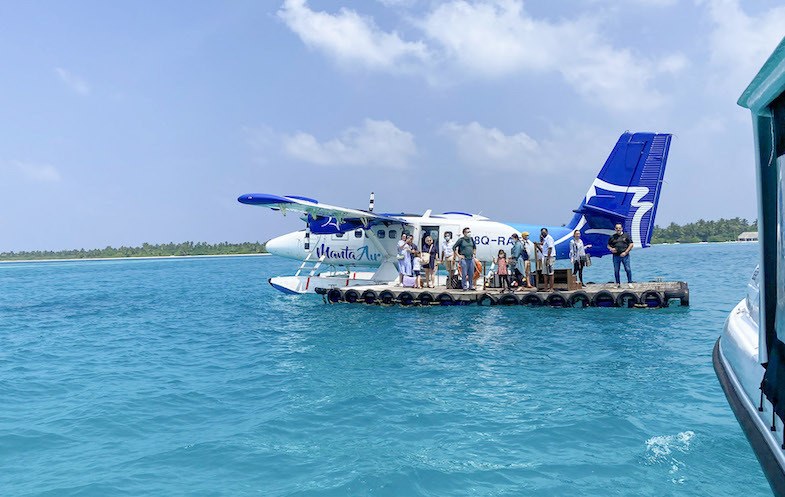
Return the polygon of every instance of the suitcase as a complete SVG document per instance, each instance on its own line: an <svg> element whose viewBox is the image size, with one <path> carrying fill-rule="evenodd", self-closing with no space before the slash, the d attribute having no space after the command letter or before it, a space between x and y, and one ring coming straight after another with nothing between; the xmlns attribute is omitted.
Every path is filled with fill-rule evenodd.
<svg viewBox="0 0 785 497"><path fill-rule="evenodd" d="M448 288L454 289L458 289L462 288L461 280L459 276L457 275L453 275L448 283L449 284Z"/></svg>
<svg viewBox="0 0 785 497"><path fill-rule="evenodd" d="M416 278L413 276L406 276L406 274L403 278L403 287L412 288L415 286L416 282Z"/></svg>

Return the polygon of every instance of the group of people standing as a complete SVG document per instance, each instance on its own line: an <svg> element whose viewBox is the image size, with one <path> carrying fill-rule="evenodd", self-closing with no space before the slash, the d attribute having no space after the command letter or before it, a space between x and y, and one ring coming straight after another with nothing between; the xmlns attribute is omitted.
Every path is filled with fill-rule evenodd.
<svg viewBox="0 0 785 497"><path fill-rule="evenodd" d="M399 271L399 284L404 285L404 277L408 276L415 278L414 288L422 288L427 287L432 289L435 285L435 266L438 254L438 249L434 241L430 235L426 236L420 249L414 242L413 235L402 232L401 238L398 243L398 252L397 256Z"/></svg>
<svg viewBox="0 0 785 497"><path fill-rule="evenodd" d="M457 267L461 276L461 285L464 290L474 290L476 281L483 273L476 268L476 243L471 234L471 228L462 229L462 237L453 243L451 231L445 232L441 246L437 247L432 237L426 235L420 249L414 242L413 235L403 233L398 243L398 262L401 286L406 276L415 277L414 288L434 287L438 261L444 261L448 274L448 288ZM513 285L520 289L530 289L536 286L532 279L532 261L537 260L536 269L540 270L545 279L545 291L553 292L556 255L555 241L546 228L541 228L539 243L529 241L529 232L513 233L509 259L505 250L501 249L493 260L496 265L502 291L512 292ZM624 266L629 285L633 286L628 254L633 247L633 243L620 224L616 224L614 234L609 238L608 249L612 252L616 286L620 287L620 266ZM583 269L591 263L587 251L593 245L584 243L579 230L575 230L569 244L569 257L573 267L573 273L584 288Z"/></svg>
<svg viewBox="0 0 785 497"><path fill-rule="evenodd" d="M542 273L546 278L546 290L552 291L554 282L554 265L556 257L554 240L546 228L542 228L539 243L532 242L529 238L529 232L523 231L520 236L516 233L512 235L513 245L508 259L505 250L501 249L494 261L497 266L497 275L499 276L502 293L506 291L512 292L512 286L517 286L518 289L530 289L535 287L532 280L532 260L539 260L537 268L541 269Z"/></svg>
<svg viewBox="0 0 785 497"><path fill-rule="evenodd" d="M541 231L540 243L536 243L529 240L530 233L525 231L519 235L515 232L512 236L513 245L508 259L505 250L501 249L494 261L497 266L497 274L500 278L503 291L512 291L512 285L516 286L520 289L530 289L535 287L532 277L532 261L539 257L543 273L550 278L546 281L552 292L554 279L554 265L556 256L554 240L545 227ZM470 228L464 228L462 237L453 244L451 240L452 233L446 232L442 246L441 257L445 262L449 276L453 274L455 261L459 263L462 289L474 291L476 278L469 276L474 274L475 263L476 243L472 237Z"/></svg>

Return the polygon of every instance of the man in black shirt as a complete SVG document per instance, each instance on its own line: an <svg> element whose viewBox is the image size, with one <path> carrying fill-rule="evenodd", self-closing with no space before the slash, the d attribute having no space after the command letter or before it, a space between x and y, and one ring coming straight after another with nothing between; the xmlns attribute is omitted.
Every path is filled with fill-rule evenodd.
<svg viewBox="0 0 785 497"><path fill-rule="evenodd" d="M633 247L633 243L629 236L623 232L623 228L621 224L615 224L615 233L609 238L608 247L613 255L614 277L615 275L616 288L620 288L620 265L623 264L627 277L629 288L633 288L629 257L629 253Z"/></svg>

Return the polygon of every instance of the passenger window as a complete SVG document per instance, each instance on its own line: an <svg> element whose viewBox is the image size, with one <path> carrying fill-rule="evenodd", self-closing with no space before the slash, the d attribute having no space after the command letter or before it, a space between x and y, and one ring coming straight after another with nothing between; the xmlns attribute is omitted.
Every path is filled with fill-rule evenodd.
<svg viewBox="0 0 785 497"><path fill-rule="evenodd" d="M397 235L396 230L389 230L388 235L389 238L394 239L398 236Z"/></svg>
<svg viewBox="0 0 785 497"><path fill-rule="evenodd" d="M361 229L357 229L359 230L355 230L354 234L355 238L362 238L363 236L363 230Z"/></svg>
<svg viewBox="0 0 785 497"><path fill-rule="evenodd" d="M339 239L344 237L344 233L340 232L341 233L335 233L334 236L335 238L339 238Z"/></svg>
<svg viewBox="0 0 785 497"><path fill-rule="evenodd" d="M377 233L377 237L380 239L384 239L385 237L385 231L383 230L378 230Z"/></svg>

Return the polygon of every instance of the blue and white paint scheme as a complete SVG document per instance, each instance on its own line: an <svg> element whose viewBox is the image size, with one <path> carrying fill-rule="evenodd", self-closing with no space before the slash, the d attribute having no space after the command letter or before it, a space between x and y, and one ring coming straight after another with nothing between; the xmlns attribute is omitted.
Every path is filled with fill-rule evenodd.
<svg viewBox="0 0 785 497"><path fill-rule="evenodd" d="M418 245L427 234L441 241L445 232L452 232L454 242L466 227L470 227L477 246L477 259L489 263L501 248L508 251L512 244L511 234L529 231L531 241L538 242L541 227L546 227L555 241L557 259L569 258L569 242L575 229L580 230L590 256L599 257L609 254L607 243L616 223L623 224L625 232L630 234L636 248L649 247L671 139L671 135L646 132L636 133L625 132L621 136L569 222L561 226L496 222L480 215L461 212L434 214L429 210L422 214L383 214L328 205L306 197L254 193L241 195L237 200L243 204L263 206L282 213L297 213L307 225L305 229L277 237L267 242L266 247L271 254L303 261L295 276L271 278L270 283L279 290L294 293L312 293L314 288L388 283L396 278L396 250L401 231L412 233ZM375 271L355 272L357 267L375 268ZM334 267L327 273L318 271L323 266Z"/></svg>

